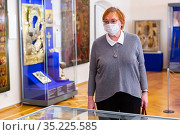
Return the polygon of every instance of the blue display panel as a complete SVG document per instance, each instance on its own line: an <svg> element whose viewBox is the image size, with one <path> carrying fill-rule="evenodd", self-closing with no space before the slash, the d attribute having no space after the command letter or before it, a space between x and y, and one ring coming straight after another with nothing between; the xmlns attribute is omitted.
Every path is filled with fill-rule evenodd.
<svg viewBox="0 0 180 135"><path fill-rule="evenodd" d="M74 80L72 81L68 79L62 80L60 78L59 65L60 59L59 57L61 52L50 51L51 49L54 50L54 45L53 41L54 41L53 23L49 26L46 21L48 16L47 17L46 12L50 12L49 17L51 17L52 13L52 4L51 0L20 0L21 10L21 16L20 25L22 25L22 29L20 35L21 53L22 79L23 99L38 100L42 100L47 101L58 97L66 94L75 90L75 85Z"/></svg>
<svg viewBox="0 0 180 135"><path fill-rule="evenodd" d="M21 3L24 4L35 4L44 5L44 0L21 0Z"/></svg>
<svg viewBox="0 0 180 135"><path fill-rule="evenodd" d="M146 71L150 71L161 72L163 68L163 53L144 53L145 64L146 70Z"/></svg>

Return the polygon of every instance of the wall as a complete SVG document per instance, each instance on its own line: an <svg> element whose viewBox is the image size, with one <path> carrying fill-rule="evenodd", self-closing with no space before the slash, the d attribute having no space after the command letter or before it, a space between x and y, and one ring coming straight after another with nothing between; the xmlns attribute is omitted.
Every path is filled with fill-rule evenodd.
<svg viewBox="0 0 180 135"><path fill-rule="evenodd" d="M130 7L130 15L131 21L129 27L129 32L134 32L134 20L159 20L161 21L160 34L160 42L161 50L163 53L163 68L166 68L167 66L167 24L168 26L167 22L168 18L167 19L168 13L168 3L175 3L180 2L180 0L152 0L148 1L142 0L131 0Z"/></svg>

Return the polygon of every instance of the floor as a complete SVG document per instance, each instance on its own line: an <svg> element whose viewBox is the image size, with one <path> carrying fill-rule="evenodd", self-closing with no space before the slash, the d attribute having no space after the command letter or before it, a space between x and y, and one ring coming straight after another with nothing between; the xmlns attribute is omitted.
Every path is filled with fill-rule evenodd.
<svg viewBox="0 0 180 135"><path fill-rule="evenodd" d="M148 115L157 116L167 117L180 118L180 82L179 84L180 77L180 73L171 73L170 76L170 103L169 110L172 110L176 112L172 113L164 113L163 111L168 109L168 100L167 75L166 71L162 71L164 72L147 72L148 83L149 95L149 103L147 109L147 111ZM6 108L0 109L0 120L12 120L38 110L44 108L42 107L25 105L20 103ZM64 101L57 104L57 105L75 107L82 108L86 108L88 107L87 102L87 81L83 83L78 85L78 95L77 95L73 98Z"/></svg>

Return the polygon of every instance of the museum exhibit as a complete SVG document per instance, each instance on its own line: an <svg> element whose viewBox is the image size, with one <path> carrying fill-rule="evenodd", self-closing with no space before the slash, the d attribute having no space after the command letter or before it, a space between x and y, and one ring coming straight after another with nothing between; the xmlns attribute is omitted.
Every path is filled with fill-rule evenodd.
<svg viewBox="0 0 180 135"><path fill-rule="evenodd" d="M21 0L0 0L0 120L180 120L180 93L179 91L180 85L180 4L179 0L164 1L122 0ZM132 112L131 108L135 108Z"/></svg>
<svg viewBox="0 0 180 135"><path fill-rule="evenodd" d="M74 68L71 68L72 76L73 77L69 78L64 71L67 65L75 67L76 61L76 54L75 50L76 46L75 17L75 5L73 0L69 1L55 1L51 2L51 0L20 0L19 3L19 10L20 36L21 67L22 85L22 103L29 104L46 106L57 103L68 98L70 98L77 94L77 92L75 89L75 76L73 76ZM66 22L67 21L70 23L67 28ZM57 9L59 12L56 13ZM62 20L57 20L62 18Z"/></svg>
<svg viewBox="0 0 180 135"><path fill-rule="evenodd" d="M10 86L9 73L9 65L8 48L8 24L5 22L8 22L7 9L7 2L4 0L2 0L0 3L0 37L1 35L0 40L0 92L4 92L10 90Z"/></svg>

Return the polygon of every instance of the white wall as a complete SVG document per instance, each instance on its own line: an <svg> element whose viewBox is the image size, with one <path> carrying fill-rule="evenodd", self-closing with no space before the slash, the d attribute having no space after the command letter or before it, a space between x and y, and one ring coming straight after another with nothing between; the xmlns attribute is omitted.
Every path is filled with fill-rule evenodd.
<svg viewBox="0 0 180 135"><path fill-rule="evenodd" d="M8 0L8 13L10 18L9 19L9 23L13 28L13 30L14 34L12 35L12 31L9 31L11 34L8 35L12 36L10 35L14 36L12 39L10 36L9 43L9 62L10 80L10 91L2 93L0 93L0 108L3 108L20 102L21 98L21 94L20 77L20 64L19 55L20 51L19 50L18 33L18 25L15 24L18 24L18 5L16 0Z"/></svg>

